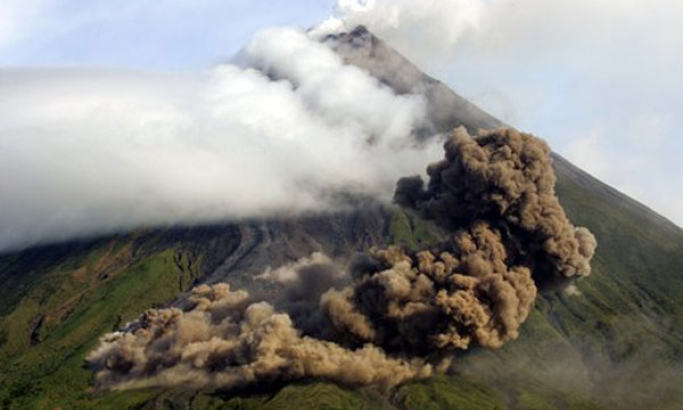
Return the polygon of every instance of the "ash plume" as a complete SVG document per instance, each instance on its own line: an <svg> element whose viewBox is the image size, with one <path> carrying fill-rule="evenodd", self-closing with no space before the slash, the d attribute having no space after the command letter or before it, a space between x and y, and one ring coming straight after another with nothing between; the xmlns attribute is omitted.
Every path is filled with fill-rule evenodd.
<svg viewBox="0 0 683 410"><path fill-rule="evenodd" d="M423 377L432 373L432 367L422 361L390 358L379 348L369 344L353 351L333 342L303 336L286 313L276 312L269 303L253 301L246 291L232 291L226 283L211 286L203 285L195 288L187 299L183 300L184 308L150 309L126 329L103 337L99 347L87 357L89 364L97 369L96 380L97 385L122 389L180 385L198 388L233 388L279 380L295 380L307 377L323 378L353 385L377 384L391 386L415 377Z"/></svg>
<svg viewBox="0 0 683 410"><path fill-rule="evenodd" d="M234 291L226 284L202 285L167 309L152 309L120 331L105 335L87 359L99 388L123 389L156 386L182 386L229 389L257 384L312 378L320 378L348 385L379 385L387 389L412 379L425 377L448 370L455 352L476 346L495 349L519 336L520 328L530 313L539 288L557 278L564 282L588 275L596 241L588 231L571 225L554 192L554 177L547 145L533 136L504 128L472 138L461 128L445 143L445 160L429 166L430 181L426 188L420 178L400 179L396 192L396 202L414 208L450 231L450 239L435 248L409 253L396 246L371 250L349 262L347 269L320 253L256 276L257 283L265 281L280 287L274 294Z"/></svg>
<svg viewBox="0 0 683 410"><path fill-rule="evenodd" d="M400 179L394 198L400 204L419 210L424 217L436 220L439 224L452 229L474 220L482 220L505 233L511 245L519 248L516 257L527 260L526 264L532 264L536 273L550 275L547 279L580 277L590 275L590 261L597 245L595 238L587 229L573 226L569 220L556 195L554 188L556 180L551 164L550 149L547 144L531 135L519 132L513 129L500 129L481 133L477 138L472 138L464 128L458 128L445 145L445 159L429 167L428 172L430 179L426 189L420 176Z"/></svg>
<svg viewBox="0 0 683 410"><path fill-rule="evenodd" d="M528 268L523 266L506 266L507 254L499 233L482 223L456 234L451 246L455 251L436 254L426 250L411 256L394 247L374 252L373 256L382 266L380 270L371 272L359 271L354 284L340 291L332 290L323 295L321 307L341 337L361 343L371 342L382 347L387 351L418 356L443 357L444 353L458 349L467 349L473 344L490 348L500 348L505 341L517 338L520 325L527 319L537 291Z"/></svg>

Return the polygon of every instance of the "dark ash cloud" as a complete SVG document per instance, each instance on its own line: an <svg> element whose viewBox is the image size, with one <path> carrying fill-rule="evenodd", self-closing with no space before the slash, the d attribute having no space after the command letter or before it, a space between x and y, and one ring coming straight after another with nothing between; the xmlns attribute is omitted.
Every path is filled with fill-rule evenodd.
<svg viewBox="0 0 683 410"><path fill-rule="evenodd" d="M188 385L197 388L230 388L313 377L350 385L378 385L388 388L412 379L426 377L449 368L454 352L476 346L495 349L519 336L520 328L529 315L539 287L588 275L596 241L588 231L571 225L554 192L554 178L547 145L531 135L503 128L472 139L463 129L457 129L445 145L445 159L429 167L430 181L426 188L419 178L401 179L395 196L402 205L413 207L451 232L451 239L437 247L412 254L393 246L373 250L351 262L346 270L320 253L258 276L258 280L276 283L283 288L267 303L264 297L230 289L227 284L202 285L170 309L151 309L123 330L103 336L99 346L87 357L98 387L120 389L159 386Z"/></svg>

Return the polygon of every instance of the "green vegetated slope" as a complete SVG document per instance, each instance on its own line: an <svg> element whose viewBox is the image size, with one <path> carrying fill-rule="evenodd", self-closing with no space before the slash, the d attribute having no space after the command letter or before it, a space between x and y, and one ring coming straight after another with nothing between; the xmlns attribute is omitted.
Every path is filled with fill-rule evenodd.
<svg viewBox="0 0 683 410"><path fill-rule="evenodd" d="M527 403L530 392L548 397L528 408L565 408L552 402L558 391L572 401L587 399L611 408L646 409L683 409L683 255L683 230L624 196L585 175L581 178L560 178L557 191L570 217L576 224L589 227L598 239L599 247L593 262L593 275L577 283L577 292L561 292L546 294L538 299L534 313L523 328L521 337L498 351L479 351L457 363L461 372L487 384L499 386L513 405Z"/></svg>
<svg viewBox="0 0 683 410"><path fill-rule="evenodd" d="M148 393L118 394L102 399L87 392L92 376L83 366L85 356L96 344L99 337L133 319L146 309L167 302L194 284L201 270L204 257L180 238L164 238L158 235L112 237L87 243L41 248L2 257L0 261L0 282L12 284L0 289L0 407L15 409L125 408L126 403L135 404L148 398ZM204 238L205 246L212 243L210 236Z"/></svg>
<svg viewBox="0 0 683 410"><path fill-rule="evenodd" d="M113 243L104 249L98 249L84 258L66 261L48 272L41 278L3 322L4 343L2 349L3 364L2 368L3 404L16 408L28 408L30 403L39 408L52 408L61 403L69 407L87 394L83 387L89 383L90 375L82 366L84 356L95 344L100 335L131 319L154 304L167 301L191 283L191 271L182 271L174 262L174 254L170 251L156 253L138 262L130 261L105 277L101 277L101 266L107 266L107 259L117 252ZM124 248L118 256L124 258Z"/></svg>
<svg viewBox="0 0 683 410"><path fill-rule="evenodd" d="M251 240L245 248L245 230L236 226L164 231L111 237L85 243L40 248L0 257L0 364L0 409L442 409L682 409L683 395L680 386L683 363L683 231L596 181L562 177L557 187L562 201L574 222L590 227L600 241L592 276L578 283L576 292L543 294L519 338L498 351L477 350L456 358L456 374L407 384L391 392L349 388L311 381L241 393L185 391L181 389L119 392L90 392L91 373L83 367L84 357L102 334L115 329L150 307L168 303L181 292L207 278L227 261L242 268L257 263L249 257L261 247L278 260L320 249L340 256L382 242L398 243L414 250L441 240L443 233L411 212L393 208L364 215L284 222L268 225L268 241Z"/></svg>

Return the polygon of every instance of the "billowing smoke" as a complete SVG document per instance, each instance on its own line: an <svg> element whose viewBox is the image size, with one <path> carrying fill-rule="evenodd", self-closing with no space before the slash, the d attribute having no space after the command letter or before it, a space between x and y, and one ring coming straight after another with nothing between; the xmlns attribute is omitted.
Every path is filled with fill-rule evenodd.
<svg viewBox="0 0 683 410"><path fill-rule="evenodd" d="M402 53L412 59L418 56L420 62L435 58L443 58L443 54L450 55L455 47L482 28L490 11L496 5L484 0L424 0L417 2L409 0L337 0L334 15L317 27L321 34L353 29L359 25L365 26L381 38L388 41Z"/></svg>
<svg viewBox="0 0 683 410"><path fill-rule="evenodd" d="M443 161L431 165L428 170L430 181L425 190L421 177L405 178L399 181L396 197L397 203L417 209L426 217L437 220L443 226L455 228L473 220L485 220L490 225L521 244L517 258L528 259L538 273L549 272L564 278L590 275L590 260L595 252L596 240L586 228L577 228L571 224L555 193L555 177L551 164L549 147L542 141L529 134L520 133L513 129L501 129L482 133L478 138L472 138L464 128L458 128L445 145L446 157Z"/></svg>
<svg viewBox="0 0 683 410"><path fill-rule="evenodd" d="M473 103L507 123L541 133L551 138L554 150L584 170L683 226L683 194L669 188L683 180L683 168L678 165L681 151L674 121L683 109L683 83L671 82L683 62L683 36L673 35L683 23L683 2L676 0L551 0L336 0L336 15L320 27L320 32L350 31L361 24L432 76L444 82ZM655 134L657 138L641 138Z"/></svg>
<svg viewBox="0 0 683 410"><path fill-rule="evenodd" d="M596 241L588 231L571 225L554 193L554 177L546 144L530 135L504 128L472 138L461 128L445 143L446 159L429 167L430 180L426 190L420 178L402 178L396 191L397 202L414 208L451 232L451 238L438 247L410 254L395 246L373 250L352 260L346 270L320 253L255 277L258 283L265 281L281 285L279 292L250 295L243 291L233 291L225 284L200 286L170 309L151 310L122 330L103 337L99 347L88 356L88 363L96 373L96 385L105 388L129 388L153 386L189 385L195 387L228 388L309 378L321 378L351 385L379 385L388 387L448 369L455 352L473 347L498 348L519 336L520 327L528 317L539 288L554 280L567 280L588 275Z"/></svg>
<svg viewBox="0 0 683 410"><path fill-rule="evenodd" d="M285 313L276 312L269 303L253 301L246 291L232 291L227 283L212 286L204 285L195 288L187 299L182 301L185 307L160 310L152 309L122 331L106 335L97 349L88 356L89 364L99 370L95 377L98 385L122 389L180 385L198 388L236 388L270 381L293 380L309 377L325 378L348 384L378 384L390 386L412 378L431 374L432 367L419 360L390 359L379 347L368 345L356 350L347 349L336 343L304 336L293 325L291 318Z"/></svg>
<svg viewBox="0 0 683 410"><path fill-rule="evenodd" d="M204 222L341 208L340 192L390 200L396 178L419 171L428 158L438 158L438 145L417 146L410 134L423 123L425 107L423 96L397 94L361 69L344 64L336 53L297 28L261 30L230 62L205 73L167 75L87 70L0 70L0 209L0 251L33 243L144 226Z"/></svg>
<svg viewBox="0 0 683 410"><path fill-rule="evenodd" d="M500 348L505 341L517 338L520 324L526 320L537 291L528 268L521 266L507 267L507 255L499 233L491 230L485 224L478 224L469 231L458 232L450 245L458 251L450 252L444 251L437 255L427 250L411 256L396 248L374 252L374 259L380 263L378 270L356 272L358 276L352 285L340 291L332 290L322 296L321 307L331 321L340 338L349 339L361 344L371 342L392 353L439 357L456 349L467 349L473 344L490 348Z"/></svg>

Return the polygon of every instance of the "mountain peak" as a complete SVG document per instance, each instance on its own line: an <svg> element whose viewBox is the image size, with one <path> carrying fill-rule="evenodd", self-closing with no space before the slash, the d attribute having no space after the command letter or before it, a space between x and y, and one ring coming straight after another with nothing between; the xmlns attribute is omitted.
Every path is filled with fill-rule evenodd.
<svg viewBox="0 0 683 410"><path fill-rule="evenodd" d="M489 129L504 126L503 122L494 117L459 95L442 82L426 74L415 64L385 42L374 35L364 26L360 25L350 31L329 35L322 40L331 47L348 63L366 70L384 84L390 87L398 94L417 94L426 96L429 127L425 132L434 134L449 132L456 127L463 126L471 133L475 134L480 129Z"/></svg>

